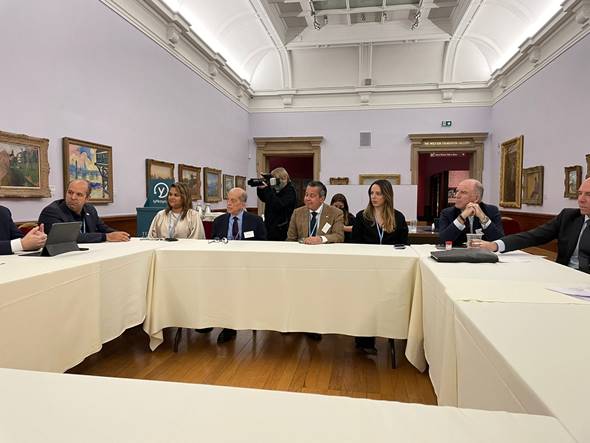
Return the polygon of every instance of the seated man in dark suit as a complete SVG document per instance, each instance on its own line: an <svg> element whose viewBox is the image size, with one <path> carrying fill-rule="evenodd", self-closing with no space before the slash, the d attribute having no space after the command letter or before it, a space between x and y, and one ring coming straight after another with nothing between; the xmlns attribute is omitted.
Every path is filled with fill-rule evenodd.
<svg viewBox="0 0 590 443"><path fill-rule="evenodd" d="M48 235L44 234L44 227L41 225L32 229L24 236L14 223L12 219L10 211L5 206L0 206L0 255L8 255L16 252L32 250L36 250L44 246Z"/></svg>
<svg viewBox="0 0 590 443"><path fill-rule="evenodd" d="M226 238L230 240L267 240L267 234L265 224L260 216L246 212L247 192L240 188L233 188L228 192L227 203L227 213L216 218L213 223L212 234L213 238ZM237 333L235 329L224 328L220 333L217 339L219 344L229 341L235 338ZM200 330L200 332L208 332L208 328Z"/></svg>
<svg viewBox="0 0 590 443"><path fill-rule="evenodd" d="M213 223L212 234L212 238L226 238L229 240L267 240L267 232L262 218L257 215L249 213L245 210L247 199L247 192L240 188L233 188L228 192L227 205L227 212L223 215L216 218Z"/></svg>
<svg viewBox="0 0 590 443"><path fill-rule="evenodd" d="M556 262L590 274L590 231L588 227L590 219L590 179L585 179L578 191L578 201L579 209L567 208L562 210L555 218L544 224L528 231L506 236L493 242L477 242L476 245L494 252L506 252L529 247L543 245L557 238L558 244L558 251Z"/></svg>
<svg viewBox="0 0 590 443"><path fill-rule="evenodd" d="M307 186L304 198L304 206L297 208L292 214L288 230L287 241L294 241L302 240L304 244L316 245L326 243L342 243L344 240L344 223L343 214L341 210L335 207L330 206L324 203L327 194L327 190L324 184L319 181L311 181Z"/></svg>
<svg viewBox="0 0 590 443"><path fill-rule="evenodd" d="M483 185L475 179L465 179L457 186L455 195L456 201L454 207L445 208L440 214L439 227L439 242L453 241L453 246L461 246L467 242L467 233L483 233L483 239L490 241L498 239L504 235L500 212L496 206L485 204L481 201L483 194Z"/></svg>
<svg viewBox="0 0 590 443"><path fill-rule="evenodd" d="M76 221L81 222L81 231L77 240L78 243L97 243L107 241L128 241L130 237L128 233L114 230L108 226L100 219L94 206L87 202L90 196L91 189L89 181L83 180L73 180L69 185L64 199L60 199L55 201L43 209L39 217L39 224L44 224L46 232L49 233L53 224L61 222L72 222Z"/></svg>

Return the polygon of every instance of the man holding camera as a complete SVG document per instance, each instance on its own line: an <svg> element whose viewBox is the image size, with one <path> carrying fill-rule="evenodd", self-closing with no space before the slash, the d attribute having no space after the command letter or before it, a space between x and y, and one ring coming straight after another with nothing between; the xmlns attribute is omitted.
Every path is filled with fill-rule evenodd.
<svg viewBox="0 0 590 443"><path fill-rule="evenodd" d="M259 199L265 203L264 219L267 232L267 239L275 241L284 241L287 237L287 233L290 219L296 204L296 193L294 188L290 181L288 172L283 167L278 167L271 171L271 179L262 184L257 187L257 194Z"/></svg>

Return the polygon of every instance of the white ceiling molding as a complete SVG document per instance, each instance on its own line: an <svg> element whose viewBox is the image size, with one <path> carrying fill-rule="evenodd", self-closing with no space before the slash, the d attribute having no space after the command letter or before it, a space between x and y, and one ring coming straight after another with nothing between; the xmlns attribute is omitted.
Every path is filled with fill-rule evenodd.
<svg viewBox="0 0 590 443"><path fill-rule="evenodd" d="M371 10L366 13L373 23L359 22L348 0L344 0L348 10L328 15L326 20L316 12L315 19L321 22L320 30L306 27L307 15L301 13L310 9L310 1L280 0L240 0L240 9L225 15L215 10L216 24L223 23L222 32L232 43L253 35L240 49L242 53L227 59L236 60L251 81L264 75L278 88L266 90L254 88L231 67L223 56L210 48L195 32L183 15L173 11L163 0L100 0L212 85L249 112L263 112L453 106L474 106L491 105L513 90L590 32L590 0L567 0L543 28L521 45L518 52L500 68L486 76L498 55L506 51L508 42L485 31L494 28L504 37L507 31L488 22L489 14L502 10L509 11L510 20L526 20L523 26L536 19L527 4L534 0L494 0L424 1L424 10L443 15L422 19L415 34L408 30L412 17L396 15L416 9L418 2L387 10L386 18ZM332 16L349 17L340 25L331 25ZM245 28L243 22L261 25L255 32ZM294 29L302 29L299 39L293 35ZM469 68L469 63L481 63L477 69ZM215 7L215 1L210 0L209 7ZM184 0L183 5L192 4L190 0ZM267 76L274 75L274 83ZM224 2L225 7L235 4ZM290 22L293 18L302 22ZM314 83L316 73L319 80Z"/></svg>
<svg viewBox="0 0 590 443"><path fill-rule="evenodd" d="M210 84L243 108L248 110L248 104L254 93L248 82L238 76L226 63L225 59L219 54L215 52L191 30L188 21L181 15L172 11L162 0L99 0L145 34Z"/></svg>

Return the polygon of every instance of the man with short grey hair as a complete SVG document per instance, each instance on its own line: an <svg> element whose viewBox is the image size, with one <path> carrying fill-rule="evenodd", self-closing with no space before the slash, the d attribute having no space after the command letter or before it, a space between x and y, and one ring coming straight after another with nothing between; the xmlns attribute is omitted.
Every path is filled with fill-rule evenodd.
<svg viewBox="0 0 590 443"><path fill-rule="evenodd" d="M467 233L482 233L484 240L491 241L498 239L504 235L500 213L497 207L482 202L484 187L477 179L466 179L458 184L455 194L455 206L444 209L440 214L439 229L439 239L441 243L452 241L454 246L461 246L467 242Z"/></svg>

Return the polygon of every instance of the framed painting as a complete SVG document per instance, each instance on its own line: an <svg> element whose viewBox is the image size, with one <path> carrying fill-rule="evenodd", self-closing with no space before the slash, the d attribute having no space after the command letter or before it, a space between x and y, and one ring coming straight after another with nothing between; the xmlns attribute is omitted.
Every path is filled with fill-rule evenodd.
<svg viewBox="0 0 590 443"><path fill-rule="evenodd" d="M586 154L585 159L586 157L586 174L585 178L590 178L590 154Z"/></svg>
<svg viewBox="0 0 590 443"><path fill-rule="evenodd" d="M48 139L31 137L26 135L9 133L0 131L0 198L34 198L51 197L49 186Z"/></svg>
<svg viewBox="0 0 590 443"><path fill-rule="evenodd" d="M246 177L242 176L235 176L235 187L238 187L243 189L246 190Z"/></svg>
<svg viewBox="0 0 590 443"><path fill-rule="evenodd" d="M330 185L348 185L349 183L349 178L347 177L331 177L329 180Z"/></svg>
<svg viewBox="0 0 590 443"><path fill-rule="evenodd" d="M69 184L72 180L81 179L87 180L90 184L91 191L89 201L94 204L113 203L113 174L112 147L96 143L66 137L62 139L63 157L63 171L64 193L67 189Z"/></svg>
<svg viewBox="0 0 590 443"><path fill-rule="evenodd" d="M223 199L227 199L229 191L234 187L234 176L232 175L223 174Z"/></svg>
<svg viewBox="0 0 590 443"><path fill-rule="evenodd" d="M374 181L382 179L389 181L393 185L401 185L401 174L360 174L359 177L359 185L371 185Z"/></svg>
<svg viewBox="0 0 590 443"><path fill-rule="evenodd" d="M581 184L582 174L582 166L577 165L575 166L565 167L564 170L565 177L564 178L564 197L572 199L577 199L578 188L579 188Z"/></svg>
<svg viewBox="0 0 590 443"><path fill-rule="evenodd" d="M500 206L512 208L521 208L522 167L524 136L521 135L505 142L501 144L500 173Z"/></svg>
<svg viewBox="0 0 590 443"><path fill-rule="evenodd" d="M150 181L164 180L170 182L175 182L174 169L174 163L172 163L156 160L150 159L146 159L146 190L149 195Z"/></svg>
<svg viewBox="0 0 590 443"><path fill-rule="evenodd" d="M184 183L189 187L191 195L191 200L195 201L201 199L201 168L193 166L182 164L178 164L178 181Z"/></svg>
<svg viewBox="0 0 590 443"><path fill-rule="evenodd" d="M204 201L206 202L213 203L221 201L222 197L222 185L221 181L222 177L221 170L210 168L205 167L203 170L204 192Z"/></svg>
<svg viewBox="0 0 590 443"><path fill-rule="evenodd" d="M522 203L530 205L542 205L543 203L544 166L537 166L535 167L525 168L522 172L523 175L522 180Z"/></svg>

